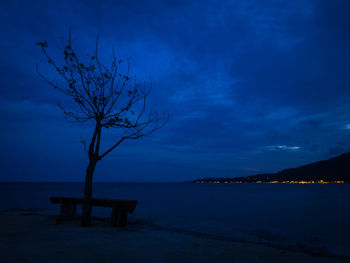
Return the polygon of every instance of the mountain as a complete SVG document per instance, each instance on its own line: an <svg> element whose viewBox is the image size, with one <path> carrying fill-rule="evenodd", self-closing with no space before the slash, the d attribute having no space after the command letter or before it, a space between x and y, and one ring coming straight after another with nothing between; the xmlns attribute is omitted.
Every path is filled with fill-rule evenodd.
<svg viewBox="0 0 350 263"><path fill-rule="evenodd" d="M328 160L320 161L305 165L295 168L291 168L280 171L276 173L266 174L261 174L244 177L228 178L209 178L196 180L193 182L263 182L333 182L337 182L342 181L350 183L350 152L349 152Z"/></svg>

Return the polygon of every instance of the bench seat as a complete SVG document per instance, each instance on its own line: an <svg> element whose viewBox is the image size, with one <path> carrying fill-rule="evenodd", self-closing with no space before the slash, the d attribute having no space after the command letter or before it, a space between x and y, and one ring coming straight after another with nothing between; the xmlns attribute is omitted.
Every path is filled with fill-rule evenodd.
<svg viewBox="0 0 350 263"><path fill-rule="evenodd" d="M133 212L137 205L137 200L127 200L105 199L92 199L92 206L107 207L111 207L112 209L111 220L111 224L116 227L123 227L127 225L127 219L128 213L133 213ZM76 205L83 205L83 198L65 197L50 197L51 203L56 204L61 204L60 220L68 220L76 218Z"/></svg>

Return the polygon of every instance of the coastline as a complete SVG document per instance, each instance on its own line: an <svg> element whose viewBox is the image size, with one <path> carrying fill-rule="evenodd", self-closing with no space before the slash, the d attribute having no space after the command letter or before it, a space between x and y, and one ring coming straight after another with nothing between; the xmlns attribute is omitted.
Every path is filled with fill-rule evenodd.
<svg viewBox="0 0 350 263"><path fill-rule="evenodd" d="M0 213L1 226L0 233L0 262L110 262L321 262L346 262L350 258L346 258L308 251L298 251L294 248L278 247L278 245L258 244L241 240L232 240L202 233L181 230L181 229L161 227L143 222L134 222L124 229L112 228L107 222L95 221L93 226L88 228L81 228L78 221L73 221L56 224L55 217L28 211L24 213Z"/></svg>

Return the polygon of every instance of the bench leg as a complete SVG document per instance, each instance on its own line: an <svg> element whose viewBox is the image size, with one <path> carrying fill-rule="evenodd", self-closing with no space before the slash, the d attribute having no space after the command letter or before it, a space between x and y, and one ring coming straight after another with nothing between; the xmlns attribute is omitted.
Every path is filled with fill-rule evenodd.
<svg viewBox="0 0 350 263"><path fill-rule="evenodd" d="M67 220L74 219L76 216L76 204L68 203L62 203L61 208L60 219L63 220Z"/></svg>
<svg viewBox="0 0 350 263"><path fill-rule="evenodd" d="M119 225L121 227L126 227L127 225L127 221L128 215L127 211L123 210L122 209L121 213Z"/></svg>
<svg viewBox="0 0 350 263"><path fill-rule="evenodd" d="M113 206L112 209L111 219L111 223L113 227L117 227L119 223L120 219L119 220L120 216L119 210L120 210L118 206Z"/></svg>
<svg viewBox="0 0 350 263"><path fill-rule="evenodd" d="M115 227L126 227L127 225L127 217L128 215L127 211L116 206L115 205L112 209L111 222L112 226Z"/></svg>

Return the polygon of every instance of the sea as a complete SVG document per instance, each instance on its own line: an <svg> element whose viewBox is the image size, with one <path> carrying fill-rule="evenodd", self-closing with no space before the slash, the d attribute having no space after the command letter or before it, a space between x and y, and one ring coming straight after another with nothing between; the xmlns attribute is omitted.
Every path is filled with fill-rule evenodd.
<svg viewBox="0 0 350 263"><path fill-rule="evenodd" d="M95 183L93 187L94 198L127 199L138 200L138 204L134 212L129 218L130 222L137 222L141 224L189 233L197 233L223 239L272 244L324 253L332 253L346 255L350 255L350 184L256 184L252 183L232 184L178 183ZM82 197L83 189L83 183L56 183L9 182L0 184L0 213L33 212L52 215L59 213L60 205L52 205L49 200L50 196ZM112 209L106 208L93 208L93 216L109 217Z"/></svg>

